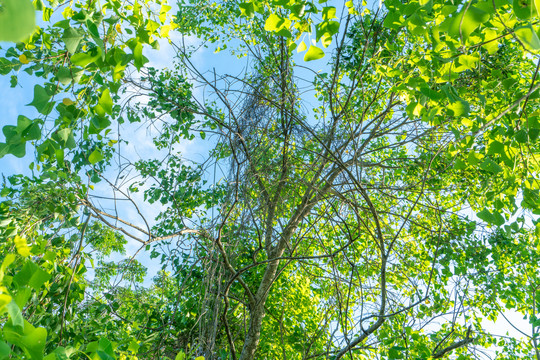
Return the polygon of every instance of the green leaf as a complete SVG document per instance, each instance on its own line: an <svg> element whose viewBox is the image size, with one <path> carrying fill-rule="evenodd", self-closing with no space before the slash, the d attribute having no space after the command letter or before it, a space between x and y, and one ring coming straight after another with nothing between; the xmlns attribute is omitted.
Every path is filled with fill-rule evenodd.
<svg viewBox="0 0 540 360"><path fill-rule="evenodd" d="M99 33L95 20L89 18L86 22L87 29L95 43L103 50L104 50L104 44Z"/></svg>
<svg viewBox="0 0 540 360"><path fill-rule="evenodd" d="M429 88L427 87L422 87L420 90L422 94L426 95L429 99L436 101L441 100L444 98L444 95L437 91Z"/></svg>
<svg viewBox="0 0 540 360"><path fill-rule="evenodd" d="M2 0L0 3L2 7L2 11L0 11L0 41L19 42L30 36L34 30L35 26L35 9L30 0Z"/></svg>
<svg viewBox="0 0 540 360"><path fill-rule="evenodd" d="M51 278L50 274L42 269L34 263L29 260L15 276L13 280L20 286L24 286L28 285L37 291L40 289L43 284Z"/></svg>
<svg viewBox="0 0 540 360"><path fill-rule="evenodd" d="M143 66L148 60L142 55L142 51L143 49L142 45L139 41L133 49L134 63L137 70L140 70Z"/></svg>
<svg viewBox="0 0 540 360"><path fill-rule="evenodd" d="M391 29L398 30L402 27L404 23L404 19L400 13L396 11L390 10L386 16L383 23L383 26Z"/></svg>
<svg viewBox="0 0 540 360"><path fill-rule="evenodd" d="M304 41L300 41L302 42L298 45L297 51L298 53L301 52L305 51L307 48L307 47Z"/></svg>
<svg viewBox="0 0 540 360"><path fill-rule="evenodd" d="M335 21L324 21L326 22L319 23L316 27L316 36L317 40L318 40L323 37L331 37L339 32L339 28L340 26L339 22Z"/></svg>
<svg viewBox="0 0 540 360"><path fill-rule="evenodd" d="M486 159L480 164L480 168L482 169L490 172L496 174L502 171L502 168L496 163L490 159Z"/></svg>
<svg viewBox="0 0 540 360"><path fill-rule="evenodd" d="M24 130L23 130L21 134L22 138L26 141L39 140L41 137L41 127L39 123L37 122L33 122L33 123ZM23 115L19 116L20 117Z"/></svg>
<svg viewBox="0 0 540 360"><path fill-rule="evenodd" d="M16 255L12 253L8 253L3 260L2 264L0 267L0 281L3 280L4 274L5 274L5 270L15 261L16 257Z"/></svg>
<svg viewBox="0 0 540 360"><path fill-rule="evenodd" d="M12 144L16 144L20 143L21 139L20 133L18 132L16 127L11 125L7 125L2 128L2 131L6 139L6 143L10 145Z"/></svg>
<svg viewBox="0 0 540 360"><path fill-rule="evenodd" d="M540 0L534 0L534 7L536 11L536 16L539 16L540 14Z"/></svg>
<svg viewBox="0 0 540 360"><path fill-rule="evenodd" d="M14 300L20 309L24 308L24 307L29 299L32 295L33 292L31 288L27 287L21 287L17 292L14 297Z"/></svg>
<svg viewBox="0 0 540 360"><path fill-rule="evenodd" d="M98 105L100 109L100 111L103 111L103 113L98 113L100 116L104 116L106 112L108 115L112 115L112 108L113 104L109 89L105 89L102 94L99 100Z"/></svg>
<svg viewBox="0 0 540 360"><path fill-rule="evenodd" d="M0 360L2 360L9 356L11 353L11 349L9 345L2 341L0 341Z"/></svg>
<svg viewBox="0 0 540 360"><path fill-rule="evenodd" d="M110 357L103 357L101 358L105 360L114 359L114 351L112 343L106 338L101 338L99 341L99 345L98 356L101 349L101 352ZM101 354L100 357L102 356Z"/></svg>
<svg viewBox="0 0 540 360"><path fill-rule="evenodd" d="M26 154L26 149L25 151L26 145L25 141L24 143L23 141L22 143L14 145L9 146L9 153L19 158L23 158Z"/></svg>
<svg viewBox="0 0 540 360"><path fill-rule="evenodd" d="M68 85L69 84L73 81L77 83L83 74L82 69L77 68L73 67L70 68L66 67L59 67L58 71L56 74L58 81L64 85Z"/></svg>
<svg viewBox="0 0 540 360"><path fill-rule="evenodd" d="M474 6L470 6L459 13L455 17L451 22L449 31L450 35L466 40L472 32L478 28L481 24L489 20L490 16L486 11L479 9Z"/></svg>
<svg viewBox="0 0 540 360"><path fill-rule="evenodd" d="M403 357L401 347L395 346L394 346L389 349L389 353L388 354L390 359L394 360L395 359L402 359Z"/></svg>
<svg viewBox="0 0 540 360"><path fill-rule="evenodd" d="M302 17L304 15L306 6L302 3L298 3L300 4L293 5L291 8L292 13L298 17Z"/></svg>
<svg viewBox="0 0 540 360"><path fill-rule="evenodd" d="M336 17L335 15L336 13L336 8L332 6L328 6L330 7L324 7L322 11L322 17L324 21L332 19Z"/></svg>
<svg viewBox="0 0 540 360"><path fill-rule="evenodd" d="M99 350L96 352L101 360L114 360L116 359L112 356L100 350Z"/></svg>
<svg viewBox="0 0 540 360"><path fill-rule="evenodd" d="M504 144L498 141L493 141L489 143L488 150L488 154L496 154L505 155L505 149Z"/></svg>
<svg viewBox="0 0 540 360"><path fill-rule="evenodd" d="M58 81L64 85L67 85L71 83L72 79L71 73L69 68L65 67L59 67L59 68L56 75L58 79Z"/></svg>
<svg viewBox="0 0 540 360"><path fill-rule="evenodd" d="M16 131L21 134L27 130L32 124L33 123L30 119L23 115L19 115L17 119L17 124Z"/></svg>
<svg viewBox="0 0 540 360"><path fill-rule="evenodd" d="M62 147L66 148L73 149L76 145L72 129L68 128L64 128L57 131L57 132L53 134L52 138L58 142Z"/></svg>
<svg viewBox="0 0 540 360"><path fill-rule="evenodd" d="M128 350L134 353L137 353L140 347L139 343L133 339L130 343L128 347Z"/></svg>
<svg viewBox="0 0 540 360"><path fill-rule="evenodd" d="M499 226L503 225L505 221L503 217L497 212L493 213L493 214L488 210L485 207L484 209L476 214L478 218L479 218L489 224L493 224Z"/></svg>
<svg viewBox="0 0 540 360"><path fill-rule="evenodd" d="M90 122L89 132L92 134L98 134L102 130L108 128L111 123L107 118L103 117L102 117L98 115L98 116L93 117ZM100 111L98 107L100 106L98 104L95 109L96 112Z"/></svg>
<svg viewBox="0 0 540 360"><path fill-rule="evenodd" d="M175 360L185 360L186 356L184 352L180 351L179 354L178 352L175 358Z"/></svg>
<svg viewBox="0 0 540 360"><path fill-rule="evenodd" d="M540 50L540 40L530 24L526 26L520 27L514 30L515 35L527 50L534 51Z"/></svg>
<svg viewBox="0 0 540 360"><path fill-rule="evenodd" d="M525 129L521 129L515 133L514 138L520 143L527 143L528 141L528 135L526 130Z"/></svg>
<svg viewBox="0 0 540 360"><path fill-rule="evenodd" d="M285 19L275 14L270 14L265 23L264 29L267 31L276 31L282 27L285 22Z"/></svg>
<svg viewBox="0 0 540 360"><path fill-rule="evenodd" d="M241 10L241 13L245 16L251 18L253 17L255 12L253 3L249 2L243 2L245 3L240 3L239 6Z"/></svg>
<svg viewBox="0 0 540 360"><path fill-rule="evenodd" d="M93 151L88 158L88 160L91 164L95 164L100 161L104 159L104 158L100 151L96 149L96 150Z"/></svg>
<svg viewBox="0 0 540 360"><path fill-rule="evenodd" d="M38 112L44 115L48 115L52 111L54 104L49 102L51 96L47 93L46 89L39 85L35 85L34 90L34 96L33 100L29 105L35 107Z"/></svg>
<svg viewBox="0 0 540 360"><path fill-rule="evenodd" d="M304 57L304 61L311 61L320 59L324 57L324 52L319 48L317 46L311 45Z"/></svg>
<svg viewBox="0 0 540 360"><path fill-rule="evenodd" d="M5 143L0 143L0 159L9 154L9 145Z"/></svg>
<svg viewBox="0 0 540 360"><path fill-rule="evenodd" d="M61 142L65 144L68 140L69 136L72 132L72 130L68 128L63 128L65 129L62 129L57 132L58 138Z"/></svg>
<svg viewBox="0 0 540 360"><path fill-rule="evenodd" d="M466 116L469 114L470 108L469 103L463 100L457 100L459 101L452 102L448 107L448 108L451 112L453 116Z"/></svg>
<svg viewBox="0 0 540 360"><path fill-rule="evenodd" d="M10 87L13 88L17 86L18 82L18 77L14 75L12 75L10 79Z"/></svg>
<svg viewBox="0 0 540 360"><path fill-rule="evenodd" d="M514 13L519 19L523 19L525 20L530 18L534 16L537 12L535 9L534 2L533 0L514 0L513 3L513 9Z"/></svg>
<svg viewBox="0 0 540 360"><path fill-rule="evenodd" d="M458 170L462 170L466 169L467 165L464 161L458 158L458 159L455 160L454 167L455 168Z"/></svg>
<svg viewBox="0 0 540 360"><path fill-rule="evenodd" d="M477 67L477 65L480 60L479 56L475 54L476 55L468 55L464 54L466 55L462 55L458 58L458 62L462 65L460 70L458 71L462 71L470 69Z"/></svg>
<svg viewBox="0 0 540 360"><path fill-rule="evenodd" d="M25 320L24 323L24 328L22 331L18 328L12 326L9 324L4 325L4 336L7 341L21 348L30 355L31 360L43 360L43 352L46 342L47 332L43 327L36 328L31 324Z"/></svg>
<svg viewBox="0 0 540 360"><path fill-rule="evenodd" d="M79 44L83 38L83 36L75 29L70 27L66 29L65 30L62 39L64 41L66 48L70 54L75 54L79 45Z"/></svg>
<svg viewBox="0 0 540 360"><path fill-rule="evenodd" d="M12 326L21 328L21 330L24 326L24 320L20 309L14 300L7 305L7 309L9 316L10 322Z"/></svg>
<svg viewBox="0 0 540 360"><path fill-rule="evenodd" d="M83 67L83 68L93 63L101 57L102 53L102 52L101 48L97 47L98 48L93 48L93 49L86 53L77 53L71 56L70 60L73 65Z"/></svg>

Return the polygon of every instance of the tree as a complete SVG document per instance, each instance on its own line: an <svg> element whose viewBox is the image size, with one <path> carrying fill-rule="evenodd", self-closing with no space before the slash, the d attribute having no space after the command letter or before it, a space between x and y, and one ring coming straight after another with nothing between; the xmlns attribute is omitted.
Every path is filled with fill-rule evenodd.
<svg viewBox="0 0 540 360"><path fill-rule="evenodd" d="M35 119L20 114L15 125L4 125L5 143L0 144L0 156L32 157L29 175L15 174L5 179L1 194L2 253L0 306L4 324L0 341L0 358L63 359L354 359L539 358L536 266L539 261L537 216L539 199L538 170L539 105L537 11L533 2L480 1L462 2L386 0L383 4L276 1L179 1L176 16L164 1L107 2L35 2L49 26L35 30L31 38L1 50L0 71L17 87L25 71L32 81ZM484 322L507 317L514 311L528 319L529 329L520 328L523 338L491 333ZM159 46L159 39L169 40L177 53L171 69L150 68L144 49ZM220 58L238 57L228 74L204 68L194 59L204 49L215 50ZM142 156L127 152L132 128L147 128L152 151ZM206 155L198 162L186 147L198 144ZM161 269L150 283L145 281L146 267L157 265Z"/></svg>

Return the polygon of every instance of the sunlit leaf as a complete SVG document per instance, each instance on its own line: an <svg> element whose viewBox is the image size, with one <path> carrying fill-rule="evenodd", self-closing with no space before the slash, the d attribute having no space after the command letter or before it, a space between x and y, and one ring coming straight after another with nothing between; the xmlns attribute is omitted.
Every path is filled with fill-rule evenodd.
<svg viewBox="0 0 540 360"><path fill-rule="evenodd" d="M514 30L514 32L517 37L527 50L536 51L540 50L540 40L538 36L530 24L527 26L520 27Z"/></svg>
<svg viewBox="0 0 540 360"><path fill-rule="evenodd" d="M54 104L49 102L51 98L46 89L39 85L34 85L34 96L33 100L29 105L34 106L38 112L45 115L49 114L52 110Z"/></svg>
<svg viewBox="0 0 540 360"><path fill-rule="evenodd" d="M0 15L0 41L7 41L16 42L21 41L31 35L35 27L35 9L30 0L1 0L0 3L1 8Z"/></svg>
<svg viewBox="0 0 540 360"><path fill-rule="evenodd" d="M320 59L324 57L324 53L321 49L314 45L311 45L304 57L304 61L311 61Z"/></svg>
<svg viewBox="0 0 540 360"><path fill-rule="evenodd" d="M95 164L100 161L104 159L103 155L102 154L100 151L96 149L89 155L88 160L91 164Z"/></svg>
<svg viewBox="0 0 540 360"><path fill-rule="evenodd" d="M75 54L76 51L83 37L76 29L70 27L66 29L65 30L62 39L64 41L66 48L70 54Z"/></svg>

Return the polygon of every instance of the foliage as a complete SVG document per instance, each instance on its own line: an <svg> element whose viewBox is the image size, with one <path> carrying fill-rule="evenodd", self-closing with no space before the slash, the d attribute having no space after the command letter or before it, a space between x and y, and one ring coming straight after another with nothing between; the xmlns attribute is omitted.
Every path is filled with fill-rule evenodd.
<svg viewBox="0 0 540 360"><path fill-rule="evenodd" d="M540 152L539 5L534 1L386 0L382 3L278 0L179 1L175 8L164 0L34 1L34 9L43 19L36 28L29 3L0 0L0 41L19 41L1 45L0 75L10 76L11 87L30 87L32 116L21 114L4 126L0 157L32 158L28 174L8 174L1 188L0 219L0 359L373 359L489 358L491 354L499 359L540 358L538 339L540 325L537 268L539 257ZM486 320L511 322L509 313L521 314L530 326L518 329L523 337L501 335L486 328ZM167 42L176 53L170 69L154 69L146 56ZM229 71L223 74L196 61L201 54L210 62L212 50ZM140 128L147 130L145 142L133 134Z"/></svg>

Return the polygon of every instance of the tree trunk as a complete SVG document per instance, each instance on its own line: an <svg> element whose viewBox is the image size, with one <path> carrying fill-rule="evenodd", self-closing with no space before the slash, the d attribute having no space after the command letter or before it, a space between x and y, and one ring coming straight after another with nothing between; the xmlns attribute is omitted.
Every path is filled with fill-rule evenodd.
<svg viewBox="0 0 540 360"><path fill-rule="evenodd" d="M250 319L248 332L246 336L244 344L239 360L251 360L255 358L255 353L259 344L263 318L265 314L265 305L269 292L269 290L272 285L276 275L280 261L279 260L275 260L269 263L255 297L255 303L250 308ZM283 249L279 249L276 253L275 257L277 258L283 255Z"/></svg>

